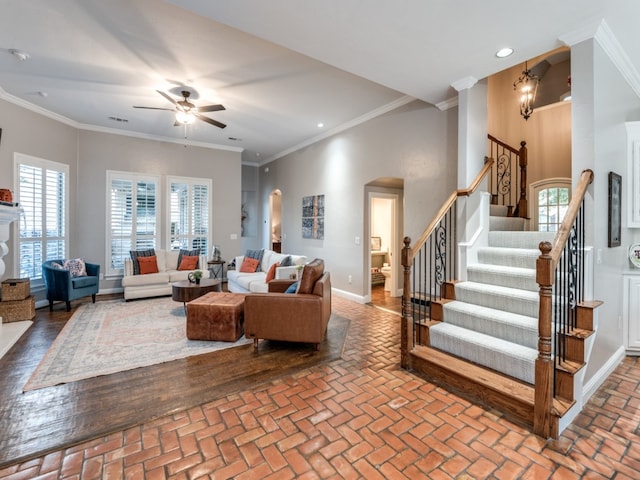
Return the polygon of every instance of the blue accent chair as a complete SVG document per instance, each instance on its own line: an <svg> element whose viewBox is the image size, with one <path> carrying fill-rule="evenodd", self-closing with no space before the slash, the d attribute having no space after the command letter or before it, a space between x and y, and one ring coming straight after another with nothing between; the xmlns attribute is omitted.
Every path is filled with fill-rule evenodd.
<svg viewBox="0 0 640 480"><path fill-rule="evenodd" d="M42 270L46 288L50 311L53 311L53 301L62 301L66 302L66 310L70 312L70 301L91 295L93 303L95 303L96 295L99 289L100 265L85 262L87 274L87 276L72 277L69 271L53 267L52 263L64 264L64 259L52 260L45 261L42 265Z"/></svg>

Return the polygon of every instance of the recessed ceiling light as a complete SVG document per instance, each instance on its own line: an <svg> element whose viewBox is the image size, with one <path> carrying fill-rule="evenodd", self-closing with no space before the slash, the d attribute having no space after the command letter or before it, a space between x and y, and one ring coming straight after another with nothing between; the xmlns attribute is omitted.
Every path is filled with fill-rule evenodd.
<svg viewBox="0 0 640 480"><path fill-rule="evenodd" d="M320 123L317 124L318 129L319 128L323 128L324 126L324 124L320 122Z"/></svg>
<svg viewBox="0 0 640 480"><path fill-rule="evenodd" d="M497 51L495 55L499 58L504 58L510 56L514 51L512 48L506 47Z"/></svg>
<svg viewBox="0 0 640 480"><path fill-rule="evenodd" d="M30 58L30 55L26 52L13 48L12 48L8 50L8 52L19 60L24 61Z"/></svg>

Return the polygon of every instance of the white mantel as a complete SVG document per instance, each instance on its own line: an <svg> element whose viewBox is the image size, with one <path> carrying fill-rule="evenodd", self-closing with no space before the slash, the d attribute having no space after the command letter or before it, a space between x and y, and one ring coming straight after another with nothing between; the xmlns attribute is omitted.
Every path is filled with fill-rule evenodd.
<svg viewBox="0 0 640 480"><path fill-rule="evenodd" d="M23 213L23 209L20 207L12 207L0 205L0 278L1 280L5 272L5 265L2 259L5 256L9 253L9 249L6 243L8 241L10 234L10 224L20 218Z"/></svg>

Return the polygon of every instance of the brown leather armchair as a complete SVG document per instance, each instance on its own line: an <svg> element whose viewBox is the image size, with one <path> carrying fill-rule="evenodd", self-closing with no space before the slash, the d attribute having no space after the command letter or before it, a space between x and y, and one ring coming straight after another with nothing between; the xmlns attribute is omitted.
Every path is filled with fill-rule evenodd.
<svg viewBox="0 0 640 480"><path fill-rule="evenodd" d="M283 292L295 281L291 280L273 280L268 284L269 293L255 293L246 296L244 308L245 336L254 339L254 348L258 349L258 339L311 343L318 349L325 336L329 319L331 315L331 285L329 272L324 272L324 262L317 259L305 266L300 284L300 293L291 294Z"/></svg>

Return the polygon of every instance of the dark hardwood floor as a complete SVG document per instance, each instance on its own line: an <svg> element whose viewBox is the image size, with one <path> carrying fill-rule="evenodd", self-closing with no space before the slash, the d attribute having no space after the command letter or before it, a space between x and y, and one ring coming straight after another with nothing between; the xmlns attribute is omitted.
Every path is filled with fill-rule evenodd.
<svg viewBox="0 0 640 480"><path fill-rule="evenodd" d="M374 306L400 314L402 314L402 297L392 297L390 292L384 290L384 285L376 285L371 287L371 304Z"/></svg>
<svg viewBox="0 0 640 480"><path fill-rule="evenodd" d="M299 370L335 359L341 355L349 324L348 320L334 315L330 321L328 335L318 352L312 345L261 341L258 353L254 353L252 344L156 365L22 393L23 387L57 335L82 301L72 303L72 311L67 314L63 304L54 306L54 312L50 313L48 308L38 309L34 323L0 362L0 467L130 427L164 415L198 405ZM98 301L111 300L122 296L107 295L98 297Z"/></svg>

